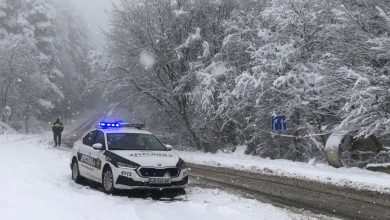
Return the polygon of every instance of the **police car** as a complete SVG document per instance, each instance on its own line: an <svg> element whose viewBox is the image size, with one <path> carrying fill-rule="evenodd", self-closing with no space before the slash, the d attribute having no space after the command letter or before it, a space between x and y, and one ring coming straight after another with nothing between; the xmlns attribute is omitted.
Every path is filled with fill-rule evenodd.
<svg viewBox="0 0 390 220"><path fill-rule="evenodd" d="M188 181L188 170L184 161L169 150L173 149L168 145L164 145L154 136L150 132L142 130L142 124L114 123L101 122L97 129L91 131L84 135L83 138L75 142L72 150L71 167L73 180L78 183L85 178L102 184L104 192L109 194L114 192L117 189L133 189L137 188L156 189L174 189L183 190Z"/></svg>

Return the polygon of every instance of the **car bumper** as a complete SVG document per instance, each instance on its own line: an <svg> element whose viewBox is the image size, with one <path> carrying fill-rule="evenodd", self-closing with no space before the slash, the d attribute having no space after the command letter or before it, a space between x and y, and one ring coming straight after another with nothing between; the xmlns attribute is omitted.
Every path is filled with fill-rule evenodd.
<svg viewBox="0 0 390 220"><path fill-rule="evenodd" d="M133 169L119 168L116 173L114 170L114 185L116 189L176 189L185 188L185 186L188 182L188 169L181 169L179 175L171 178L171 184L163 184L159 185L153 184L149 184L149 177L142 177L138 174L136 170Z"/></svg>

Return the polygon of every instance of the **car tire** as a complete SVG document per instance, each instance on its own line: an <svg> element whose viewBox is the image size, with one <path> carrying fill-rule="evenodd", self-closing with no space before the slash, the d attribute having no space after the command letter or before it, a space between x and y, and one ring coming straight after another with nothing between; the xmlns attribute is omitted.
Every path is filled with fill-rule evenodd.
<svg viewBox="0 0 390 220"><path fill-rule="evenodd" d="M72 162L72 181L73 179L76 183L80 183L82 182L82 178L80 174L79 169L78 162L74 159Z"/></svg>
<svg viewBox="0 0 390 220"><path fill-rule="evenodd" d="M102 181L103 191L107 194L114 194L115 190L114 186L114 182L113 173L110 167L106 167L103 171L102 177Z"/></svg>
<svg viewBox="0 0 390 220"><path fill-rule="evenodd" d="M176 196L185 195L186 194L186 190L183 188L179 188L181 189L176 189L175 188L174 193Z"/></svg>
<svg viewBox="0 0 390 220"><path fill-rule="evenodd" d="M170 189L166 190L167 195L169 195L169 197L174 197L179 196L187 194L186 193L185 189L181 188L177 189Z"/></svg>

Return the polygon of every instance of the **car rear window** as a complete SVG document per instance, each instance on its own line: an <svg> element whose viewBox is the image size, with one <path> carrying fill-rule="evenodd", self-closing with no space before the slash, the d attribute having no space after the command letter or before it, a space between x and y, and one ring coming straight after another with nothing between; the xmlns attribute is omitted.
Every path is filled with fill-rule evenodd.
<svg viewBox="0 0 390 220"><path fill-rule="evenodd" d="M83 144L85 145L92 146L94 140L97 132L96 130L89 132L83 139Z"/></svg>

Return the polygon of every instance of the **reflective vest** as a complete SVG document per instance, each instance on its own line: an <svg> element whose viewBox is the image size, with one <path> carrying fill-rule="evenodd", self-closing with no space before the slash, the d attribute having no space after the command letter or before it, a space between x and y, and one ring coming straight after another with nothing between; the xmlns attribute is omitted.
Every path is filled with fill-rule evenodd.
<svg viewBox="0 0 390 220"><path fill-rule="evenodd" d="M59 133L63 131L64 127L62 123L61 122L57 122L53 124L52 128L53 132L55 132Z"/></svg>

